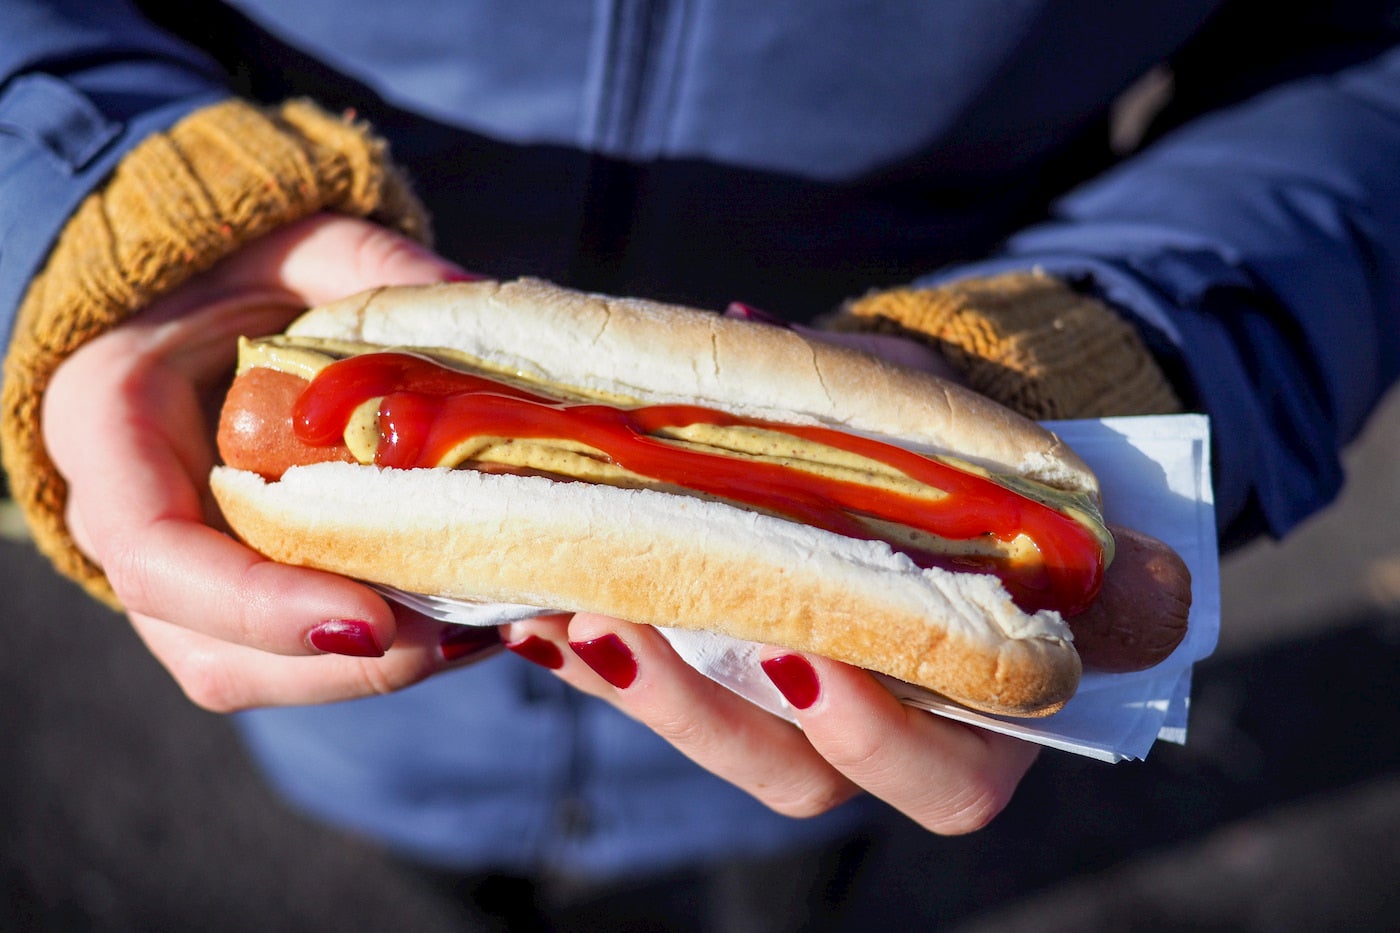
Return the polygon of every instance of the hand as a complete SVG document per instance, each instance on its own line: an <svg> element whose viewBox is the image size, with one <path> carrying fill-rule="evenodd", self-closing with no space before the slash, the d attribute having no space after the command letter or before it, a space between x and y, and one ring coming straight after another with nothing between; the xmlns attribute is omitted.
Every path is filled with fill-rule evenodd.
<svg viewBox="0 0 1400 933"><path fill-rule="evenodd" d="M105 572L141 638L196 703L214 710L326 701L391 691L446 667L440 624L391 608L368 588L334 575L271 563L222 532L206 483L213 462L213 418L234 363L236 336L278 332L303 308L377 285L422 283L465 277L461 270L413 242L365 221L324 214L296 223L250 245L166 296L123 325L84 346L60 366L43 401L44 440L69 489L67 520L77 543ZM484 633L453 629L445 654L460 656Z"/></svg>
<svg viewBox="0 0 1400 933"><path fill-rule="evenodd" d="M932 831L948 834L975 830L985 825L1005 807L1038 752L1035 745L901 705L866 671L818 656L767 647L762 654L764 671L789 701L800 729L768 713L690 668L656 629L595 615L578 614L514 623L505 632L506 648L549 669L576 688L603 699L649 727L694 761L781 813L796 816L819 815L861 792L870 793ZM1146 605L1168 618L1182 608L1171 597L1183 583L1173 562L1164 563L1162 550L1121 529L1137 543L1121 550L1105 577L1100 603L1136 612Z"/></svg>
<svg viewBox="0 0 1400 933"><path fill-rule="evenodd" d="M656 629L599 616L580 614L512 623L504 633L508 649L550 669L574 687L605 700L653 730L693 760L780 813L801 818L820 814L864 791L878 797L932 831L951 834L979 829L1003 809L1038 751L1033 745L901 705L866 671L824 658L775 648L765 650L763 667L794 708L801 729L764 711L689 667Z"/></svg>

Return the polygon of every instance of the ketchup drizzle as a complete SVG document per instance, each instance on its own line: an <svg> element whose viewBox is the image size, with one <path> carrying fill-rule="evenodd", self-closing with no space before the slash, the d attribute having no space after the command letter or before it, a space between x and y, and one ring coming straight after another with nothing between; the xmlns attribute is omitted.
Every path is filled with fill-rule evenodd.
<svg viewBox="0 0 1400 933"><path fill-rule="evenodd" d="M1101 586L1104 554L1100 542L1075 519L980 476L886 443L822 427L789 425L739 417L696 405L660 405L623 409L603 404L561 402L506 383L449 368L408 353L382 352L346 358L324 367L297 401L293 415L295 434L308 445L339 446L354 409L378 396L380 437L374 463L388 468L435 468L458 443L474 436L532 439L570 439L600 450L617 465L648 478L765 510L853 538L879 538L860 518L869 515L959 541L989 535L1006 542L1024 532L1039 549L1040 561L1016 561L983 555L943 555L893 544L920 565L998 575L1019 607L1030 612L1047 607L1071 616L1087 606ZM930 500L795 470L781 464L746 460L690 449L651 435L661 429L695 424L757 427L837 448L884 463L947 494L939 500Z"/></svg>

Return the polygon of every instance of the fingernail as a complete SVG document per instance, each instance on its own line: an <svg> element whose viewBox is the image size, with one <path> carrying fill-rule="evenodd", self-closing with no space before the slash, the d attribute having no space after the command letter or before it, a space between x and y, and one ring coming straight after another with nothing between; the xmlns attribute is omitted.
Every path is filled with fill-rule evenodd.
<svg viewBox="0 0 1400 933"><path fill-rule="evenodd" d="M600 637L580 642L569 642L570 647L585 663L611 685L619 689L629 687L637 675L637 664L635 656L617 635L611 633Z"/></svg>
<svg viewBox="0 0 1400 933"><path fill-rule="evenodd" d="M790 326L787 322L770 313L743 302L732 302L726 307L723 316L783 327Z"/></svg>
<svg viewBox="0 0 1400 933"><path fill-rule="evenodd" d="M553 670L557 670L563 666L564 660L562 653L556 644L546 639L534 635L530 635L523 639L506 643L505 647L517 655L543 667Z"/></svg>
<svg viewBox="0 0 1400 933"><path fill-rule="evenodd" d="M490 278L485 275L469 272L462 270L446 272L442 277L442 281L447 282L465 282L484 281Z"/></svg>
<svg viewBox="0 0 1400 933"><path fill-rule="evenodd" d="M443 630L439 642L441 654L446 661L458 661L494 647L500 644L500 634L494 626L451 625Z"/></svg>
<svg viewBox="0 0 1400 933"><path fill-rule="evenodd" d="M385 652L376 639L373 628L366 621L350 619L330 619L312 629L308 634L308 641L313 648L322 652L353 657L382 657Z"/></svg>
<svg viewBox="0 0 1400 933"><path fill-rule="evenodd" d="M760 661L763 670L788 702L796 709L807 709L815 703L819 696L820 686L815 670L807 660L799 655L787 654Z"/></svg>

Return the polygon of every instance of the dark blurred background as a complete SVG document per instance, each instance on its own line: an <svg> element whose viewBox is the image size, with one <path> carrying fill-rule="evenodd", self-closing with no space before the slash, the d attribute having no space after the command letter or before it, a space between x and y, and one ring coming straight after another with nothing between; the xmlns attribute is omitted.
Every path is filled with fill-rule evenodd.
<svg viewBox="0 0 1400 933"><path fill-rule="evenodd" d="M1055 752L1043 755L1008 810L983 833L956 839L930 838L893 817L865 851L866 870L882 880L858 901L862 929L897 923L938 930L1117 930L1121 929L1400 930L1400 476L1400 401L1392 399L1348 458L1351 481L1343 499L1284 543L1261 542L1225 561L1223 641L1217 654L1197 670L1188 745L1158 745L1147 762L1106 765ZM0 670L0 930L345 929L459 930L470 924L442 889L367 843L302 819L262 787L225 720L191 707L122 621L52 575L6 509L0 547L3 629Z"/></svg>

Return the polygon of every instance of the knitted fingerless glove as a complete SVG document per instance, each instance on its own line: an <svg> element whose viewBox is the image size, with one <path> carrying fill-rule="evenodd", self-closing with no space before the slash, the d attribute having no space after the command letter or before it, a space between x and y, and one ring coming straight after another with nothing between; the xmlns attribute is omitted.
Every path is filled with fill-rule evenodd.
<svg viewBox="0 0 1400 933"><path fill-rule="evenodd" d="M167 131L144 140L124 158L107 182L85 200L61 233L42 272L33 280L21 305L4 368L4 383L0 398L0 442L12 493L29 525L37 546L63 572L108 604L116 603L102 571L76 549L65 523L66 486L47 455L40 430L40 400L56 368L74 350L128 318L156 298L253 239L290 222L326 210L372 219L424 241L428 236L428 216L390 160L384 143L359 126L298 100L270 110L231 99L197 111Z"/></svg>
<svg viewBox="0 0 1400 933"><path fill-rule="evenodd" d="M927 289L898 289L873 293L848 303L829 324L835 330L891 333L918 339L936 349L960 372L969 387L1035 420L1178 412L1183 408L1172 386L1135 329L1100 300L1078 293L1056 278L1037 272L1019 272L971 279Z"/></svg>

